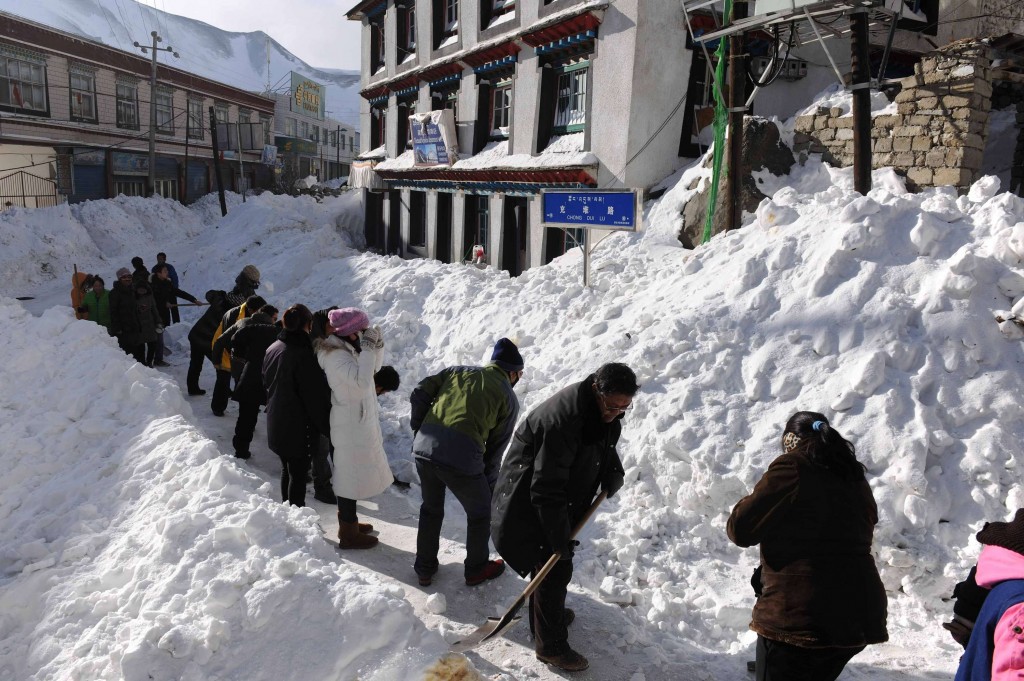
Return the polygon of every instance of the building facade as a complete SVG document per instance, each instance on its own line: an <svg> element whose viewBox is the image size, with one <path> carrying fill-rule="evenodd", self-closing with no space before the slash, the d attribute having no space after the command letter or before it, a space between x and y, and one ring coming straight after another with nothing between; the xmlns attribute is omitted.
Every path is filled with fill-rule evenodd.
<svg viewBox="0 0 1024 681"><path fill-rule="evenodd" d="M453 262L470 260L474 246L483 246L485 262L515 275L565 253L585 238L580 231L544 227L539 192L547 188L649 188L681 164L679 139L692 52L686 47L684 19L677 3L654 0L365 0L348 11L348 18L362 22L362 163L372 165L378 181L366 183L367 244L381 251ZM411 149L409 126L414 114L450 108L454 116L458 159L446 166L421 167Z"/></svg>
<svg viewBox="0 0 1024 681"><path fill-rule="evenodd" d="M222 180L226 189L269 187L273 185L273 168L260 163L264 145L271 144L275 101L159 63L155 93L150 88L151 61L146 55L127 52L0 12L0 159L0 205L47 205L64 200L75 202L124 195L144 195L149 171L148 146L151 96L156 100L156 146L155 193L189 203L216 189L210 113L212 108L222 131L231 127L234 139L249 140L222 165ZM161 60L174 58L161 52Z"/></svg>
<svg viewBox="0 0 1024 681"><path fill-rule="evenodd" d="M295 91L275 94L274 139L281 169L297 179L312 175L322 180L330 180L347 177L353 161L359 150L360 136L356 126L336 120L328 116L320 117L311 114L296 104Z"/></svg>

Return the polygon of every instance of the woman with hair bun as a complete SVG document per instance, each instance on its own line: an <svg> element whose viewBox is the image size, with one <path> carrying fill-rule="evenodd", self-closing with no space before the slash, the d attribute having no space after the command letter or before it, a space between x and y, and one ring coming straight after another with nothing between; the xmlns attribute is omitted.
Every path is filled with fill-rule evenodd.
<svg viewBox="0 0 1024 681"><path fill-rule="evenodd" d="M752 581L758 597L749 627L758 634L756 653L756 681L835 681L849 660L869 644L888 641L886 595L871 553L873 530L878 520L877 507L852 443L831 427L824 414L799 411L788 420L780 443L784 453L773 461L751 494L738 501L726 525L729 538L740 547L760 546L760 565Z"/></svg>

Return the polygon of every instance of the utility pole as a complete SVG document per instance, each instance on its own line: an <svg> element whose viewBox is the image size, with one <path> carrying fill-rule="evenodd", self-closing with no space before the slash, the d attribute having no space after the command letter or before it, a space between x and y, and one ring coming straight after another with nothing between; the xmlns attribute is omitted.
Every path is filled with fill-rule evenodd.
<svg viewBox="0 0 1024 681"><path fill-rule="evenodd" d="M214 166L222 217L227 215L226 200L224 190L220 164L220 151L218 148L217 127L216 110L213 105L209 109Z"/></svg>
<svg viewBox="0 0 1024 681"><path fill-rule="evenodd" d="M147 47L136 41L132 44L144 53L151 49L150 108L149 152L148 165L147 196L152 196L155 192L155 161L156 107L157 70L158 68L157 51L165 51L171 53L176 59L180 55L170 46L160 48L157 44L163 41L156 31L151 31L152 45Z"/></svg>
<svg viewBox="0 0 1024 681"><path fill-rule="evenodd" d="M871 78L870 74L868 17L866 7L852 10L850 17L851 27L851 68L852 82L849 88L852 92L854 165L854 190L865 196L871 188L872 154L870 96Z"/></svg>
<svg viewBox="0 0 1024 681"><path fill-rule="evenodd" d="M745 113L746 53L746 33L734 33L729 39L729 83L728 104L729 110L728 145L728 196L726 204L726 230L739 229L742 225L742 163L743 125ZM730 25L739 20L747 17L748 9L747 2L737 0L732 7L732 17L727 21Z"/></svg>
<svg viewBox="0 0 1024 681"><path fill-rule="evenodd" d="M239 188L242 194L243 203L246 203L246 179L244 175L242 156L242 143L240 122L236 121L236 134L238 138L238 147L239 181Z"/></svg>
<svg viewBox="0 0 1024 681"><path fill-rule="evenodd" d="M341 129L338 125L335 133L336 153L336 158L338 177L340 178L342 175L340 160L341 142Z"/></svg>

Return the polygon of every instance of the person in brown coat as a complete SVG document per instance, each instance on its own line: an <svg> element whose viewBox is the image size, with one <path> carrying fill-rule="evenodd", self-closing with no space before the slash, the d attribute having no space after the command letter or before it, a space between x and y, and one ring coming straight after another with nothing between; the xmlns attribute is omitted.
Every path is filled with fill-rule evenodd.
<svg viewBox="0 0 1024 681"><path fill-rule="evenodd" d="M873 530L879 518L863 465L856 459L854 446L830 426L824 415L813 412L798 412L787 421L782 440L783 454L774 460L752 492L736 504L727 523L728 538L742 548L760 544L760 569L752 582L758 595L750 626L758 635L756 654L756 681L835 681L849 660L869 644L888 641L886 595L871 552Z"/></svg>

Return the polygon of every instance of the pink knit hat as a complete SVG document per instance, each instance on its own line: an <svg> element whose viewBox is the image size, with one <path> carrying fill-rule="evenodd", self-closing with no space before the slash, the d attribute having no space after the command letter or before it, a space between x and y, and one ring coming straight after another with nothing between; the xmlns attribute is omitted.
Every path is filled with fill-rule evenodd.
<svg viewBox="0 0 1024 681"><path fill-rule="evenodd" d="M365 329L369 327L369 317L363 310L350 307L331 310L328 314L328 320L330 324L334 329L334 334L340 336L347 336Z"/></svg>

